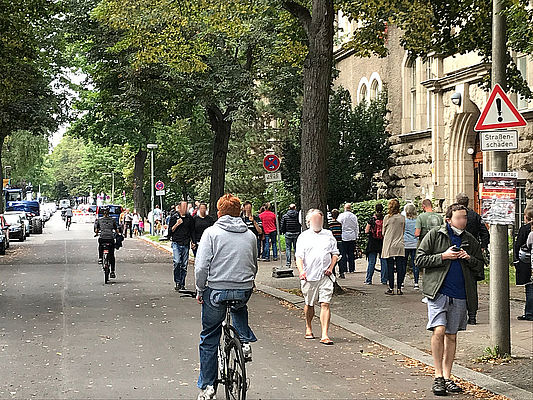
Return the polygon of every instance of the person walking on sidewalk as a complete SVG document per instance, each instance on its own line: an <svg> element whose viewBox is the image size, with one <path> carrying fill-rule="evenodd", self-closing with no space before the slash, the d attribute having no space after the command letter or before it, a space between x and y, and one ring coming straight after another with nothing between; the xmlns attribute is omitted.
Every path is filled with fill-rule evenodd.
<svg viewBox="0 0 533 400"><path fill-rule="evenodd" d="M339 215L339 210L334 208L331 212L331 216L332 220L329 224L328 228L332 233L337 242L337 248L341 254L342 252L342 224L337 220ZM339 272L339 278L345 279L345 274Z"/></svg>
<svg viewBox="0 0 533 400"><path fill-rule="evenodd" d="M417 218L415 228L415 235L420 242L431 229L440 227L443 223L443 219L440 215L433 211L433 205L431 199L424 199L422 202L422 208L424 212L420 214Z"/></svg>
<svg viewBox="0 0 533 400"><path fill-rule="evenodd" d="M202 306L201 318L202 328L199 347L200 363L200 371L197 385L200 390L198 400L214 399L216 394L214 386L217 378L218 362L218 351L226 309L222 302L232 300L239 302L231 310L232 322L242 343L243 356L246 361L251 361L252 355L251 342L258 341L248 323L248 314L247 303L251 296L257 271L257 248L256 237L248 228L240 216L241 206L239 198L226 193L217 201L218 220L203 232L195 262L195 271L197 299Z"/></svg>
<svg viewBox="0 0 533 400"><path fill-rule="evenodd" d="M293 248L296 253L296 244L298 237L301 232L301 225L299 221L299 215L295 204L290 204L289 209L286 214L284 214L281 221L281 225L280 229L281 233L285 235L286 255L286 266L289 267L291 266L291 248Z"/></svg>
<svg viewBox="0 0 533 400"><path fill-rule="evenodd" d="M296 249L296 262L301 282L301 288L305 303L304 310L306 322L305 339L314 339L312 328L312 323L315 313L314 306L317 301L321 307L320 317L322 333L320 343L331 346L333 343L328 334L330 322L330 304L334 287L335 276L333 270L338 258L339 253L335 239L330 230L323 229L324 217L322 211L315 209L310 209L306 216L306 224L309 229L305 230L298 238Z"/></svg>
<svg viewBox="0 0 533 400"><path fill-rule="evenodd" d="M425 269L423 286L424 300L427 304L428 312L428 320L427 329L433 331L431 339L431 347L435 371L435 378L432 388L434 395L444 395L448 393L457 393L463 391L451 379L451 373L456 350L457 332L466 329L468 303L476 300L475 286L477 278L484 267L484 262L480 244L471 234L466 231L467 219L467 208L459 204L453 204L446 210L446 220L442 227L432 230L424 237L417 250L416 262L420 268Z"/></svg>
<svg viewBox="0 0 533 400"><path fill-rule="evenodd" d="M390 199L388 205L388 215L384 216L383 229L383 242L382 257L386 259L388 281L389 287L385 294L390 295L394 295L394 286L395 268L397 275L397 295L403 295L402 286L405 276L406 265L405 260L404 231L405 233L405 217L400 214L400 202L396 199Z"/></svg>
<svg viewBox="0 0 533 400"><path fill-rule="evenodd" d="M518 320L533 321L533 290L532 271L533 269L531 253L532 247L531 242L533 226L533 204L524 211L524 220L525 224L520 228L513 247L514 263L516 270L516 285L525 285L525 290L526 300L523 314L517 317Z"/></svg>
<svg viewBox="0 0 533 400"><path fill-rule="evenodd" d="M368 240L365 252L368 261L366 278L364 283L371 286L375 267L378 256L380 257L381 279L381 284L386 285L388 280L388 273L385 258L381 257L383 242L383 221L384 217L383 212L383 206L380 202L375 205L375 213L368 222L365 228L365 233L368 234Z"/></svg>
<svg viewBox="0 0 533 400"><path fill-rule="evenodd" d="M469 208L469 197L464 193L459 193L456 197L456 203L465 206L468 210L466 231L476 238L480 244L483 252L488 252L488 247L490 240L490 235L488 230L480 215L473 210ZM477 324L478 301L469 305L468 314L468 323L473 325ZM483 281L485 278L484 268L476 281ZM476 286L476 300L478 300L477 288L477 283Z"/></svg>
<svg viewBox="0 0 533 400"><path fill-rule="evenodd" d="M128 208L126 211L124 217L124 238L126 238L129 230L130 236L131 239L133 235L132 229L133 221L133 216Z"/></svg>
<svg viewBox="0 0 533 400"><path fill-rule="evenodd" d="M212 217L207 214L207 204L204 202L200 202L196 214L193 218L194 224L194 232L192 246L193 253L196 258L198 246L204 231L209 227L213 225L215 221Z"/></svg>
<svg viewBox="0 0 533 400"><path fill-rule="evenodd" d="M189 249L190 243L195 241L194 236L194 222L192 218L187 212L187 201L183 201L176 207L176 211L171 217L169 223L169 236L172 241L173 259L174 275L175 289L176 291L185 289L185 282L187 271L189 256Z"/></svg>
<svg viewBox="0 0 533 400"><path fill-rule="evenodd" d="M405 208L406 215L405 224L404 240L405 250L405 260L406 266L409 265L411 266L413 272L414 282L414 289L419 291L419 269L415 262L416 253L416 249L418 245L418 240L415 235L417 214L415 205L411 203L408 203Z"/></svg>
<svg viewBox="0 0 533 400"><path fill-rule="evenodd" d="M273 260L277 261L278 259L277 238L276 215L271 211L271 207L270 203L266 203L265 207L265 211L258 215L262 222L263 229L265 236L265 240L263 252L263 261L270 261L270 245L272 245L272 250Z"/></svg>
<svg viewBox="0 0 533 400"><path fill-rule="evenodd" d="M359 229L358 220L355 214L352 213L351 208L351 203L346 203L344 206L344 212L339 215L338 220L342 226L342 239L343 243L340 263L339 267L340 269L340 273L344 273L348 272L353 273L355 272L355 246L359 233Z"/></svg>
<svg viewBox="0 0 533 400"><path fill-rule="evenodd" d="M261 256L262 248L262 241L263 231L261 219L257 216L253 215L252 207L252 203L249 201L245 201L243 207L242 218L244 222L247 226L250 231L256 236L257 244L257 253L259 258Z"/></svg>

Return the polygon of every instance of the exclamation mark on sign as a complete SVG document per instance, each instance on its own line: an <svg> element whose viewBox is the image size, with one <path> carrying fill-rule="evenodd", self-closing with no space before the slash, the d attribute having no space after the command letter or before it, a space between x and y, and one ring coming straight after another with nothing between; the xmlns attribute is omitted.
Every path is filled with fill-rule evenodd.
<svg viewBox="0 0 533 400"><path fill-rule="evenodd" d="M497 98L496 100L496 104L498 112L498 122L502 122L503 121L501 105L501 98Z"/></svg>

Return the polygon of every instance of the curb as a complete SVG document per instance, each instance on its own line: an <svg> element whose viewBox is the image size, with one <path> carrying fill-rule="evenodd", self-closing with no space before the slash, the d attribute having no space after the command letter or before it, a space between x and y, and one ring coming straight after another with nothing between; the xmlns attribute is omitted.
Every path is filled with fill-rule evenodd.
<svg viewBox="0 0 533 400"><path fill-rule="evenodd" d="M431 356L416 348L372 330L361 325L350 321L338 315L331 313L331 323L349 331L370 341L381 345L399 353L405 356L428 365L433 365L433 360ZM532 393L513 385L472 370L459 364L454 364L454 375L459 378L463 379L496 394L505 396L511 399L522 400L531 400L533 397ZM303 299L298 296L260 283L256 283L256 288L262 292L290 303L299 308L303 308Z"/></svg>
<svg viewBox="0 0 533 400"><path fill-rule="evenodd" d="M331 313L331 323L368 340L388 348L410 358L430 366L433 365L433 361L432 356L416 348L372 330L338 315ZM511 399L520 400L531 400L533 397L532 393L513 385L472 370L459 364L454 364L454 376L465 380L491 392ZM301 297L272 287L267 285L256 282L256 289L271 296L288 302L303 310L304 301ZM172 254L172 250L141 235L139 239L167 252Z"/></svg>

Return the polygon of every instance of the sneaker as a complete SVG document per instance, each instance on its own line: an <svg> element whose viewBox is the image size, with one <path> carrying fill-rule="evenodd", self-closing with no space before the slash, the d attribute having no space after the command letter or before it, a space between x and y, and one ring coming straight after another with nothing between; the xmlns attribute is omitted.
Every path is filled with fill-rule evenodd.
<svg viewBox="0 0 533 400"><path fill-rule="evenodd" d="M208 385L205 389L201 390L199 394L198 395L197 400L212 400L216 399L216 392L213 386L212 385Z"/></svg>
<svg viewBox="0 0 533 400"><path fill-rule="evenodd" d="M179 291L180 290L180 286L177 282L175 285L175 291Z"/></svg>
<svg viewBox="0 0 533 400"><path fill-rule="evenodd" d="M390 288L384 293L387 295L394 295L394 293L393 289L390 289Z"/></svg>
<svg viewBox="0 0 533 400"><path fill-rule="evenodd" d="M242 348L244 356L245 361L248 362L252 361L252 351L251 344L249 343L243 343Z"/></svg>
<svg viewBox="0 0 533 400"><path fill-rule="evenodd" d="M445 378L441 377L434 378L434 382L432 386L432 390L435 396L443 396L447 395Z"/></svg>
<svg viewBox="0 0 533 400"><path fill-rule="evenodd" d="M364 284L367 285L372 285L372 282L366 282L365 280Z"/></svg>
<svg viewBox="0 0 533 400"><path fill-rule="evenodd" d="M420 288L419 289L419 284L414 284L414 290L419 290Z"/></svg>
<svg viewBox="0 0 533 400"><path fill-rule="evenodd" d="M462 388L455 384L456 383L451 380L447 379L445 381L445 387L447 392L452 393L458 393L462 392Z"/></svg>
<svg viewBox="0 0 533 400"><path fill-rule="evenodd" d="M110 278L116 278L115 272L113 271L111 272L110 273Z"/></svg>
<svg viewBox="0 0 533 400"><path fill-rule="evenodd" d="M98 259L98 264L103 264L103 259Z"/></svg>
<svg viewBox="0 0 533 400"><path fill-rule="evenodd" d="M339 276L340 279L345 279L346 278L344 273L341 273Z"/></svg>
<svg viewBox="0 0 533 400"><path fill-rule="evenodd" d="M280 259L276 257L272 259L274 260L272 261L277 261Z"/></svg>
<svg viewBox="0 0 533 400"><path fill-rule="evenodd" d="M470 325L476 325L477 323L476 317L474 316L469 316L468 319L467 323Z"/></svg>

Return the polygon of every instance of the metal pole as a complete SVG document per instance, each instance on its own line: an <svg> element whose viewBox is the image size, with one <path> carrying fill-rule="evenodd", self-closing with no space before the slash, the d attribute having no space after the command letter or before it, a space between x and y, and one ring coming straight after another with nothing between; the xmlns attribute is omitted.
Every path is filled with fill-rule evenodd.
<svg viewBox="0 0 533 400"><path fill-rule="evenodd" d="M114 198L115 186L114 175L114 171L111 172L112 176L112 189L111 200L114 205Z"/></svg>
<svg viewBox="0 0 533 400"><path fill-rule="evenodd" d="M154 233L154 152L152 148L151 150L151 214L151 224L150 229L152 236Z"/></svg>
<svg viewBox="0 0 533 400"><path fill-rule="evenodd" d="M280 243L280 234L279 223L277 206L276 185L277 184L273 183L274 207L275 209L276 222L277 236L277 240L279 255L280 265L280 269L283 269L283 265L282 254Z"/></svg>
<svg viewBox="0 0 533 400"><path fill-rule="evenodd" d="M497 347L501 354L511 354L510 331L509 279L508 226L490 224L490 275L489 318L491 347ZM492 86L499 84L505 91L507 86L506 71L507 59L506 36L506 26L505 17L500 14L503 9L502 0L493 0L492 41ZM494 151L488 153L488 170L499 172L507 171L507 152Z"/></svg>

